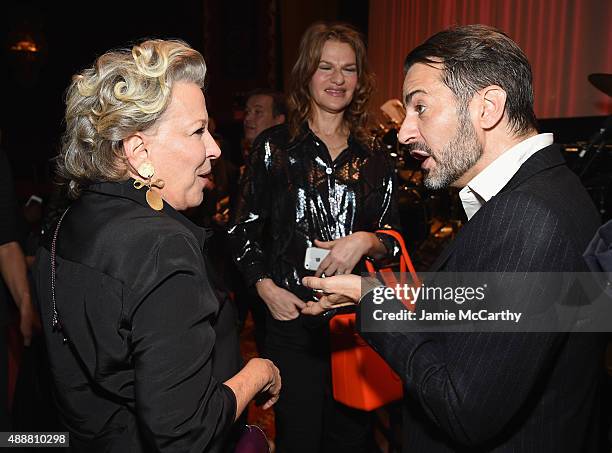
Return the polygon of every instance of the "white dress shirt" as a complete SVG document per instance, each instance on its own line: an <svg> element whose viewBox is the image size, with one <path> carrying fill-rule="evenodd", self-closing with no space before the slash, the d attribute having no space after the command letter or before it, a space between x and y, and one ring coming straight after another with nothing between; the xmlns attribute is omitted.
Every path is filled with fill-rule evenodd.
<svg viewBox="0 0 612 453"><path fill-rule="evenodd" d="M509 149L502 154L471 180L459 193L460 198L465 212L469 221L472 217L482 206L499 192L511 179L516 174L523 163L538 151L552 144L553 142L553 133L545 133L536 135L522 141Z"/></svg>

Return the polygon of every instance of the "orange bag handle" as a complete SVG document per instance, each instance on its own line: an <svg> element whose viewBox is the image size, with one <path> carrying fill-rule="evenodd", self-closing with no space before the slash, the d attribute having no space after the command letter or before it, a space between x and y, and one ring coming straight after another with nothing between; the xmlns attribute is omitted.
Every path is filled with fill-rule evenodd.
<svg viewBox="0 0 612 453"><path fill-rule="evenodd" d="M419 285L420 281L417 274L411 259L407 251L403 238L399 232L391 229L382 229L375 232L378 233L385 234L394 238L399 245L401 250L400 265L400 273L405 274L408 270L415 285ZM378 270L385 284L390 287L395 287L398 283L398 282L391 268L387 267ZM369 273L377 273L373 263L370 260L366 260L366 268ZM411 311L415 311L415 305L407 301L401 300ZM406 283L404 280L402 283Z"/></svg>

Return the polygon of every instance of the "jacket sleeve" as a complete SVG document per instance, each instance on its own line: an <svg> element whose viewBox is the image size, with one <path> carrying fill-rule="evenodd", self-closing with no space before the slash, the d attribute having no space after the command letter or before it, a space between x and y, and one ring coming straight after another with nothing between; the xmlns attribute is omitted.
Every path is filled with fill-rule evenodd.
<svg viewBox="0 0 612 453"><path fill-rule="evenodd" d="M397 182L394 170L389 160L382 155L382 151L378 149L377 164L381 166L380 176L371 195L376 198L379 209L375 214L374 221L372 227L374 231L378 230L391 229L401 233L402 231L399 213L397 187ZM388 235L377 233L378 239L382 242L388 252L385 257L374 261L378 267L383 267L397 261L401 254L401 248L395 239Z"/></svg>
<svg viewBox="0 0 612 453"><path fill-rule="evenodd" d="M361 335L403 379L406 392L418 400L428 417L454 440L465 445L478 445L499 433L518 412L552 366L561 345L568 335L564 333L505 333L375 332L362 330ZM508 215L493 216L487 227L477 232L484 237L501 238L476 252L483 271L504 273L553 272L573 271L572 263L579 259L579 252L572 249L572 240L565 232L554 214L533 200L521 200L523 194L512 198L493 200ZM513 300L523 298L528 305L540 288L535 286L521 288L519 293L512 293ZM368 304L373 293L365 294L362 304ZM517 212L521 212L523 219L510 218ZM507 225L515 225L511 231Z"/></svg>
<svg viewBox="0 0 612 453"><path fill-rule="evenodd" d="M259 279L270 276L266 263L262 240L262 232L269 214L271 193L270 174L272 170L274 145L268 140L260 140L255 142L241 178L237 199L232 210L228 235L232 255L248 286L253 286Z"/></svg>
<svg viewBox="0 0 612 453"><path fill-rule="evenodd" d="M212 359L215 337L211 322L217 309L217 302L205 276L201 254L193 242L183 234L176 234L162 239L153 262L152 277L147 277L152 284L143 285L133 296L134 305L128 315L132 326L131 344L135 375L136 410L143 434L158 451L209 451L211 446L223 440L234 421L236 406L235 394L228 387L216 381L212 374Z"/></svg>

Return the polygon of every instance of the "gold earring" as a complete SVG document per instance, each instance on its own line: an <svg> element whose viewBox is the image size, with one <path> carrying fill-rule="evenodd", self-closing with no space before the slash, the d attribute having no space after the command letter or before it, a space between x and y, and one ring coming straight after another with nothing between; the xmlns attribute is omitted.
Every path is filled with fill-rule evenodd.
<svg viewBox="0 0 612 453"><path fill-rule="evenodd" d="M155 171L153 164L149 161L145 161L137 169L138 174L147 181L146 183L136 180L133 184L136 189L140 189L146 185L148 189L146 193L146 200L149 206L154 210L159 211L163 209L163 200L158 192L151 191L151 187L155 186L162 189L165 183L161 180L152 181Z"/></svg>

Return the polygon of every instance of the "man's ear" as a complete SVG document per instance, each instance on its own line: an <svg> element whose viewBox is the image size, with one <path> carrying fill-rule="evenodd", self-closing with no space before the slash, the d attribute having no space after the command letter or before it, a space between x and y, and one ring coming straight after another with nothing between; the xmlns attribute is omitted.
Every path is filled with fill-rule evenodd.
<svg viewBox="0 0 612 453"><path fill-rule="evenodd" d="M280 114L273 118L274 122L274 125L277 125L284 124L286 120L286 118L284 114Z"/></svg>
<svg viewBox="0 0 612 453"><path fill-rule="evenodd" d="M148 155L143 138L139 133L138 133L124 139L123 140L123 147L125 155L132 169L135 171L139 168L142 163L148 159Z"/></svg>
<svg viewBox="0 0 612 453"><path fill-rule="evenodd" d="M500 87L496 85L491 85L479 91L479 112L477 120L481 128L485 130L491 130L498 124L501 122L504 116L506 100L506 92Z"/></svg>

